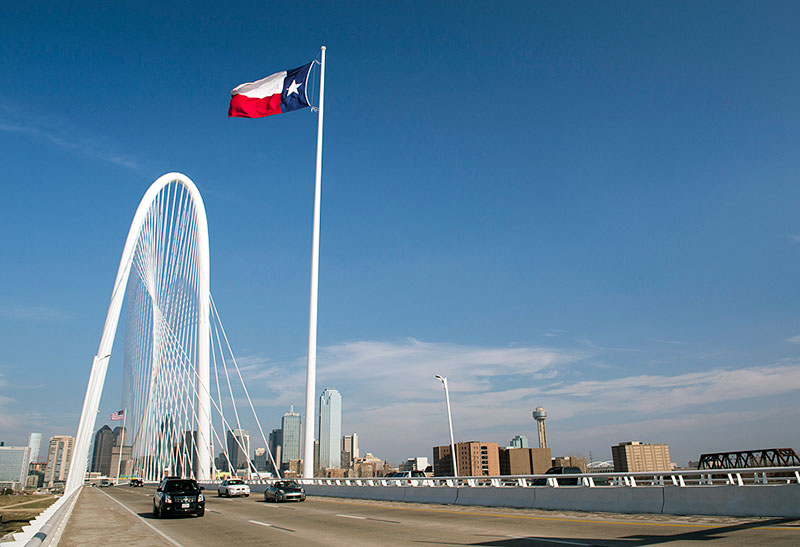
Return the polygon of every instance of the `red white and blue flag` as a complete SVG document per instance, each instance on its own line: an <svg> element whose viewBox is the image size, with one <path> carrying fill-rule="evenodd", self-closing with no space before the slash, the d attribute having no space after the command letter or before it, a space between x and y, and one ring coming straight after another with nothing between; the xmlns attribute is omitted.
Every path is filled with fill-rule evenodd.
<svg viewBox="0 0 800 547"><path fill-rule="evenodd" d="M234 88L231 92L232 97L228 112L229 117L257 118L297 110L309 106L306 87L312 63L290 70L282 71L253 82L244 83Z"/></svg>
<svg viewBox="0 0 800 547"><path fill-rule="evenodd" d="M124 416L124 410L120 410L111 414L110 419L112 421L119 421L123 420Z"/></svg>

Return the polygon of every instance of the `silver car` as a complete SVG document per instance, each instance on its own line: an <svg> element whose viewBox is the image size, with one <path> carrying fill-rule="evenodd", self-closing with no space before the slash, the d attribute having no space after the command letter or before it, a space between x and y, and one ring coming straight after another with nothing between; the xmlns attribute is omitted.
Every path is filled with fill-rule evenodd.
<svg viewBox="0 0 800 547"><path fill-rule="evenodd" d="M275 501L273 502L290 501L305 501L306 497L305 491L296 481L286 480L276 482L267 488L264 493L265 502Z"/></svg>
<svg viewBox="0 0 800 547"><path fill-rule="evenodd" d="M242 479L232 478L223 481L218 487L218 496L224 496L228 497L235 496L250 496L250 488Z"/></svg>

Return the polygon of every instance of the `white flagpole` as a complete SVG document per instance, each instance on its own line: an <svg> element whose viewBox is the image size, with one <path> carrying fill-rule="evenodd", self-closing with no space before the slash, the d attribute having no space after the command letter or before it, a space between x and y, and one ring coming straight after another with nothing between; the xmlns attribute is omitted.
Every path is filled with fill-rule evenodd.
<svg viewBox="0 0 800 547"><path fill-rule="evenodd" d="M303 478L314 478L314 452L316 361L317 345L317 317L318 283L319 243L322 153L325 60L326 46L321 46L320 75L320 88L318 114L318 128L316 162L314 211L312 253L308 347L306 396L303 471Z"/></svg>
<svg viewBox="0 0 800 547"><path fill-rule="evenodd" d="M127 415L127 409L123 409L123 424L122 428L120 448L119 447L118 464L116 474L116 481L115 485L119 483L120 473L120 469L123 451L124 446L125 432L125 427Z"/></svg>

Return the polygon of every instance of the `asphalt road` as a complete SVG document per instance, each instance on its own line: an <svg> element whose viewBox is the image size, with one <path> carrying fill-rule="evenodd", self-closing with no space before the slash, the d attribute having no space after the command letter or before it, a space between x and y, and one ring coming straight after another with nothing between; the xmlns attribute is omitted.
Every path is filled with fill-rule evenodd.
<svg viewBox="0 0 800 547"><path fill-rule="evenodd" d="M800 521L781 519L751 519L708 517L674 517L654 515L614 515L594 513L574 513L366 501L316 497L301 503L265 503L260 493L246 498L219 498L209 491L205 516L156 519L151 515L153 488L133 488L121 486L107 489L85 488L61 539L61 546L138 545L192 546L299 545L487 545L517 546L522 545L632 546L660 544L676 545L706 543L717 545L800 545Z"/></svg>

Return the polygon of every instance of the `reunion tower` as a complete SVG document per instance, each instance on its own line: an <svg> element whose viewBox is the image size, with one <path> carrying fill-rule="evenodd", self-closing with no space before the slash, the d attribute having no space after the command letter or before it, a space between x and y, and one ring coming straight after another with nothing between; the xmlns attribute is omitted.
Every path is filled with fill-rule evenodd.
<svg viewBox="0 0 800 547"><path fill-rule="evenodd" d="M548 448L546 434L545 421L547 416L547 412L543 407L539 406L532 412L533 418L537 421L539 444L540 448Z"/></svg>

